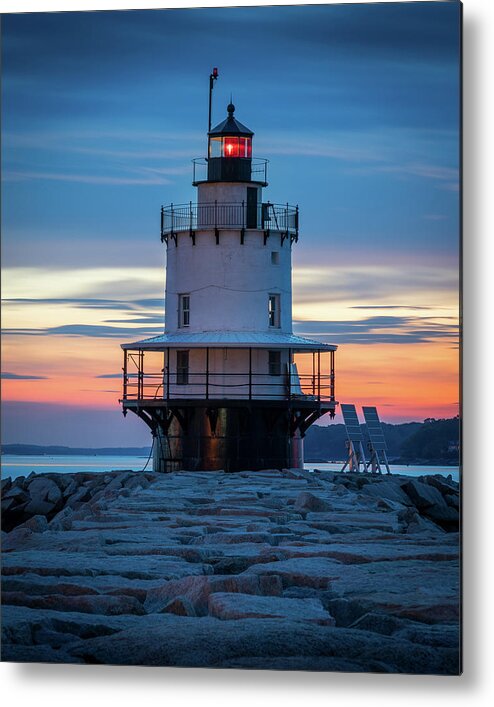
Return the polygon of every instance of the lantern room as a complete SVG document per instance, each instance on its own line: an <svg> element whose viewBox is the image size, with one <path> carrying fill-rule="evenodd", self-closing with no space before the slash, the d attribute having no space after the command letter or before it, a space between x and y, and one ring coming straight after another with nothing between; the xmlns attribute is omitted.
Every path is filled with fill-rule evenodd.
<svg viewBox="0 0 494 707"><path fill-rule="evenodd" d="M251 181L252 171L252 138L254 133L241 123L234 116L235 106L231 103L227 107L228 117L208 133L208 181Z"/></svg>

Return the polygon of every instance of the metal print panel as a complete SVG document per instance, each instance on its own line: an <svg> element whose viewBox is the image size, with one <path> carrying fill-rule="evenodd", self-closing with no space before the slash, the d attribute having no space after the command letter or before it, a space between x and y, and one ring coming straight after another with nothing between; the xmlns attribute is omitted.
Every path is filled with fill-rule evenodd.
<svg viewBox="0 0 494 707"><path fill-rule="evenodd" d="M15 14L2 16L2 187L3 293L2 657L3 661L455 675L460 673L460 448L458 326L459 313L461 4L454 1L302 6Z"/></svg>

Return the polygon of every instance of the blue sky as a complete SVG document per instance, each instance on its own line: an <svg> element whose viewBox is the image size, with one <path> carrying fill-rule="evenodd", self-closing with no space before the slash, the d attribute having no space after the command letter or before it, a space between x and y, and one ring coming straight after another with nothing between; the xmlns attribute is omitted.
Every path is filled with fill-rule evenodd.
<svg viewBox="0 0 494 707"><path fill-rule="evenodd" d="M231 91L241 120L255 131L255 153L270 158L271 201L299 203L311 248L341 248L337 239L351 237L352 248L398 249L405 252L425 246L444 257L457 250L458 120L458 4L453 2L362 5L44 14L4 16L3 38L4 228L29 243L41 226L54 242L72 234L118 242L141 239L149 246L155 233L160 202L183 202L191 198L190 157L203 155L207 112L207 78L210 67L218 65L221 74L215 90L214 120L222 120Z"/></svg>
<svg viewBox="0 0 494 707"><path fill-rule="evenodd" d="M208 75L214 65L221 74L214 91L213 124L222 120L232 92L238 118L255 132L253 154L270 159L268 200L300 205L302 233L294 254L295 320L316 320L316 325L295 324L299 333L313 331L340 344L441 342L454 349L456 337L459 235L459 3L451 1L363 5L342 5L4 15L2 21L2 243L6 306L17 307L5 324L18 347L42 333L60 347L60 337L113 338L112 344L154 333L162 321L162 275L149 274L164 265L164 253L158 239L160 204L194 201L190 159L204 155L206 142ZM15 371L8 358L3 368L21 388L23 376L52 376L36 359ZM97 375L114 374L114 370L101 369ZM108 278L94 275L106 268Z"/></svg>

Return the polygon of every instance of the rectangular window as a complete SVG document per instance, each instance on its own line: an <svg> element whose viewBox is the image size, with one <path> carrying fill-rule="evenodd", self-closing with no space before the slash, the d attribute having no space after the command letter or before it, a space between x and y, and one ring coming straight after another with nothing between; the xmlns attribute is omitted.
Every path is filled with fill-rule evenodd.
<svg viewBox="0 0 494 707"><path fill-rule="evenodd" d="M281 351L275 351L268 351L268 368L270 376L281 376Z"/></svg>
<svg viewBox="0 0 494 707"><path fill-rule="evenodd" d="M276 265L280 264L279 263L279 252L275 251L272 251L271 254L271 264Z"/></svg>
<svg viewBox="0 0 494 707"><path fill-rule="evenodd" d="M190 323L190 294L179 294L179 327L188 327Z"/></svg>
<svg viewBox="0 0 494 707"><path fill-rule="evenodd" d="M177 375L177 385L187 385L189 381L189 350L183 350L181 351L177 351L177 359L176 363Z"/></svg>
<svg viewBox="0 0 494 707"><path fill-rule="evenodd" d="M280 294L269 294L268 305L268 315L269 327L278 328L280 327Z"/></svg>

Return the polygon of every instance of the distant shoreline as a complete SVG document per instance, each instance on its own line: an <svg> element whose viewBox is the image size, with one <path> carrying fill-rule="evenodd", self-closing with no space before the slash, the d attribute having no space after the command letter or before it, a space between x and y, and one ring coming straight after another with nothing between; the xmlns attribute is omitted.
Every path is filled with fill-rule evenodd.
<svg viewBox="0 0 494 707"><path fill-rule="evenodd" d="M145 456L149 456L152 447L116 447L94 448L79 447L79 448L54 445L43 446L41 445L19 444L8 444L2 446L2 455L6 454L24 456Z"/></svg>
<svg viewBox="0 0 494 707"><path fill-rule="evenodd" d="M54 445L50 446L19 444L7 444L2 447L2 455L23 456L44 456L48 457L55 456L109 456L149 457L152 447L123 447L89 448L83 447L77 448ZM422 459L410 459L394 458L389 461L393 464L415 466L446 466L457 467L457 463L449 459L434 460ZM314 458L309 455L304 463L313 465L333 463L338 464L343 464L345 460Z"/></svg>

